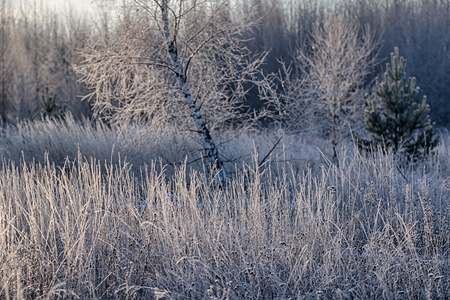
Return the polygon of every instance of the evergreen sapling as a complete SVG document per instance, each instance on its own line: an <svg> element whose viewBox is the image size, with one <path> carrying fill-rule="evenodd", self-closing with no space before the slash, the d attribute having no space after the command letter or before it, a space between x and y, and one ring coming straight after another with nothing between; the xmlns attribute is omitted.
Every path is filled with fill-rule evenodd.
<svg viewBox="0 0 450 300"><path fill-rule="evenodd" d="M430 108L426 101L426 95L420 104L415 101L420 87L416 87L416 78L406 78L406 60L399 56L399 51L397 46L392 54L391 52L391 64L387 63L382 82L377 78L376 96L382 101L383 109L378 108L373 100L368 96L365 111L365 128L372 136L371 140L366 140L361 138L356 135L359 149L368 152L378 149L380 147L383 149L389 149L400 158L408 162L414 162L425 159L439 143L439 138L429 117Z"/></svg>

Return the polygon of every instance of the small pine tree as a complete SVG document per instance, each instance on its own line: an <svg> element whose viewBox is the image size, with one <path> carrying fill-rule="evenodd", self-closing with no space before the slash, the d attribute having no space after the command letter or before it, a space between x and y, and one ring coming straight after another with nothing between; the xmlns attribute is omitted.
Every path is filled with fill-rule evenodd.
<svg viewBox="0 0 450 300"><path fill-rule="evenodd" d="M45 93L41 93L41 105L42 109L41 116L42 119L51 118L59 120L64 120L66 108L65 107L59 107L55 102L56 96L55 92L53 95L49 95L49 89L46 85L45 89Z"/></svg>
<svg viewBox="0 0 450 300"><path fill-rule="evenodd" d="M399 51L397 46L392 54L391 52L391 64L387 63L382 83L378 78L376 83L377 87L376 94L381 100L384 107L383 111L377 107L372 99L368 98L365 110L365 128L372 136L372 140L365 140L357 137L358 144L359 148L367 152L377 149L380 145L383 149L390 148L395 154L399 154L407 161L418 161L430 154L432 149L437 146L439 142L439 138L428 115L430 110L429 106L426 102L426 96L424 96L421 104L417 103L414 99L420 89L415 85L415 78L406 78L406 60L399 56Z"/></svg>

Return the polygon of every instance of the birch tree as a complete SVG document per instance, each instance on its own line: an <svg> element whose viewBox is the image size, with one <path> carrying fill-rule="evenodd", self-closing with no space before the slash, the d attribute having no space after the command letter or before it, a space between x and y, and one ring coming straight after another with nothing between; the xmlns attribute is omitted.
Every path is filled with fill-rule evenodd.
<svg viewBox="0 0 450 300"><path fill-rule="evenodd" d="M110 33L108 40L100 34L92 38L90 42L82 51L84 58L83 64L74 67L82 76L82 81L92 88L92 93L86 97L94 99L94 115L101 115L114 125L121 126L131 123L144 123L150 125L153 130L164 130L170 127L196 133L201 141L205 159L210 165L221 185L225 179L223 164L211 132L228 124L246 126L253 117L244 113L243 101L247 92L245 88L246 84L257 82L259 65L264 61L264 55L254 56L243 44L241 34L256 24L252 15L231 17L229 0L135 0L124 2L120 10L114 33Z"/></svg>
<svg viewBox="0 0 450 300"><path fill-rule="evenodd" d="M333 149L333 159L337 159L337 147L341 141L350 136L350 127L363 122L365 95L368 91L367 78L371 73L377 61L376 51L380 42L374 39L369 29L364 30L343 16L331 16L322 24L318 24L313 28L310 52L303 49L298 50L296 60L304 74L304 91L309 91L306 105L311 107L310 115L314 123L320 124L323 134L331 142Z"/></svg>
<svg viewBox="0 0 450 300"><path fill-rule="evenodd" d="M0 2L0 125L7 121L7 113L10 105L8 97L8 90L10 86L10 82L8 80L12 75L12 66L8 59L9 46L11 32L11 19L9 16L11 10L8 4L5 0Z"/></svg>

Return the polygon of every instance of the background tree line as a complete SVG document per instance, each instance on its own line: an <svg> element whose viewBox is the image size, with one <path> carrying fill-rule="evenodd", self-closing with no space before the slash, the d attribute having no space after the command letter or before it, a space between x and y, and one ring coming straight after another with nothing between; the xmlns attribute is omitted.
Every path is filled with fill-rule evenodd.
<svg viewBox="0 0 450 300"><path fill-rule="evenodd" d="M286 65L295 61L295 49L300 49L306 55L311 52L313 41L311 37L314 27L324 23L332 14L343 16L358 25L362 33L368 25L375 39L382 39L377 49L380 59L387 59L395 46L399 47L402 54L408 61L408 74L415 76L421 88L420 92L427 95L431 110L431 117L439 126L448 126L450 122L450 105L447 101L450 94L449 40L450 36L450 0L425 0L417 1L397 0L375 1L363 0L309 1L287 0L238 0L228 14L232 17L256 12L260 17L259 26L245 33L247 47L254 53L270 50L265 63L261 67L265 73L277 72L281 69L280 61L284 61ZM92 4L98 6L96 16L79 15L70 9L56 12L49 9L43 1L31 1L27 4L15 5L9 0L1 0L0 5L0 114L2 121L13 122L19 119L34 118L40 114L40 98L46 87L57 96L57 105L64 106L77 118L92 115L90 102L79 100L89 92L72 68L80 63L81 57L77 50L83 47L87 36L96 31L113 36L116 29L121 28L111 17L112 11L104 7L104 2ZM258 106L256 87L252 88L247 98L247 104ZM372 69L373 74L367 76L368 80L382 72L383 63ZM122 1L108 3L121 9ZM302 76L302 69L297 68L298 75Z"/></svg>

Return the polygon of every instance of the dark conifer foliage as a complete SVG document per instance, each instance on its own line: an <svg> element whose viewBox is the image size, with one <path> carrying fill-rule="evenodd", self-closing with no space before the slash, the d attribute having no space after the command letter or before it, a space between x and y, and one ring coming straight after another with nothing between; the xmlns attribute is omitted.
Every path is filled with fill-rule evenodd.
<svg viewBox="0 0 450 300"><path fill-rule="evenodd" d="M429 117L430 108L426 101L426 95L420 104L416 100L419 89L416 85L416 78L406 78L406 60L399 56L399 50L395 47L395 52L391 54L391 63L386 65L386 69L382 81L377 80L377 84L376 95L381 101L383 108L378 108L374 100L368 98L365 113L366 130L372 135L372 140L366 140L358 138L358 146L365 151L370 151L379 147L387 148L391 149L394 153L401 154L404 159L416 161L423 159L431 153L432 149L436 147L439 142L439 138Z"/></svg>

